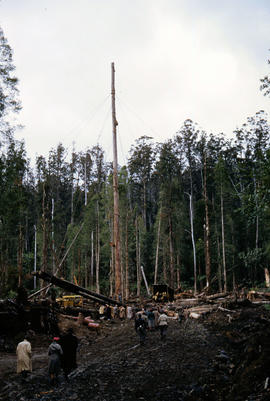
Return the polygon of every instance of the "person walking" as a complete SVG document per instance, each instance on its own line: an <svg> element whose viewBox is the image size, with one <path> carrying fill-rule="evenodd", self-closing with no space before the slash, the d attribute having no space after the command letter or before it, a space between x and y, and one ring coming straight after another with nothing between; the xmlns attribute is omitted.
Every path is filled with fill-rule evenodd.
<svg viewBox="0 0 270 401"><path fill-rule="evenodd" d="M53 340L48 349L49 363L49 368L50 382L51 384L55 384L58 380L58 376L61 368L61 359L60 359L63 354L63 352L62 348L58 342L61 339L58 337L54 337Z"/></svg>
<svg viewBox="0 0 270 401"><path fill-rule="evenodd" d="M166 336L168 325L168 318L164 311L161 311L161 313L158 319L159 328L160 332L161 340L163 340L167 337Z"/></svg>
<svg viewBox="0 0 270 401"><path fill-rule="evenodd" d="M70 328L66 331L68 332L62 336L59 342L59 343L62 348L63 354L61 358L62 366L64 373L66 381L69 381L68 376L71 372L73 370L77 368L76 357L77 349L78 345L78 341L77 337L73 334L73 330L74 329Z"/></svg>
<svg viewBox="0 0 270 401"><path fill-rule="evenodd" d="M27 336L25 336L24 340L17 345L16 353L17 355L17 373L21 373L24 378L27 374L27 373L32 371L32 362L31 358L32 354L31 345Z"/></svg>
<svg viewBox="0 0 270 401"><path fill-rule="evenodd" d="M178 311L177 319L180 324L182 322L184 318L184 314L182 308L179 308Z"/></svg>
<svg viewBox="0 0 270 401"><path fill-rule="evenodd" d="M147 323L142 317L140 314L136 320L135 318L135 330L139 336L140 341L140 345L144 345L146 337Z"/></svg>
<svg viewBox="0 0 270 401"><path fill-rule="evenodd" d="M150 331L153 331L155 327L155 316L153 312L153 309L151 309L147 312L148 322L148 326Z"/></svg>
<svg viewBox="0 0 270 401"><path fill-rule="evenodd" d="M154 320L155 329L157 329L159 324L158 323L158 319L160 315L157 309L155 308L153 311L155 319Z"/></svg>

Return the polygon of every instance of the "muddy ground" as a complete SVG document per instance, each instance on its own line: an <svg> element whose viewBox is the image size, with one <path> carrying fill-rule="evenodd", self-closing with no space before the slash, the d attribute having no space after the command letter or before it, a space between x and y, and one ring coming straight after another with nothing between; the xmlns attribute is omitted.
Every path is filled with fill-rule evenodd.
<svg viewBox="0 0 270 401"><path fill-rule="evenodd" d="M270 315L265 306L244 305L226 305L233 313L217 310L199 319L187 319L181 322L171 319L166 340L161 342L158 330L148 333L145 345L141 347L134 329L134 321L114 321L102 322L101 334L90 332L85 328L76 332L81 341L78 353L78 368L70 374L70 380L67 384L62 374L57 385L53 386L49 384L47 369L47 348L50 340L47 336L33 335L31 340L33 351L33 371L25 380L16 374L16 358L15 353L0 354L0 400L9 401L40 400L121 401L149 400L162 401L191 401L210 400L215 401L270 400L270 378L268 387L267 378L270 377Z"/></svg>

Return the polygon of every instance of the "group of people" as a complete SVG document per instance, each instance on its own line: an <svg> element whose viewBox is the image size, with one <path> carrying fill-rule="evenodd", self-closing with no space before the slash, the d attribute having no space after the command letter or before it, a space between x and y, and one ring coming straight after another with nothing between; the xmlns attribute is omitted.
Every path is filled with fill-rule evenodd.
<svg viewBox="0 0 270 401"><path fill-rule="evenodd" d="M56 384L58 381L58 377L62 367L65 378L68 382L68 375L77 367L76 358L78 343L78 339L73 333L73 329L69 328L63 336L59 337L54 337L52 342L49 346L48 351L49 364L48 365L48 371L51 384ZM24 378L28 373L32 371L32 353L31 344L28 336L25 336L24 340L18 344L16 351L17 357L17 373L21 373Z"/></svg>
<svg viewBox="0 0 270 401"><path fill-rule="evenodd" d="M137 312L135 316L135 329L140 339L140 343L142 346L145 342L147 330L152 331L158 329L160 330L160 334L161 340L165 340L168 326L168 317L163 309L159 311L152 308L147 311L143 310Z"/></svg>
<svg viewBox="0 0 270 401"><path fill-rule="evenodd" d="M101 305L99 308L99 318L102 319L109 320L113 319L118 318L121 320L125 319L126 315L126 308L123 306L118 307L118 306L105 305Z"/></svg>

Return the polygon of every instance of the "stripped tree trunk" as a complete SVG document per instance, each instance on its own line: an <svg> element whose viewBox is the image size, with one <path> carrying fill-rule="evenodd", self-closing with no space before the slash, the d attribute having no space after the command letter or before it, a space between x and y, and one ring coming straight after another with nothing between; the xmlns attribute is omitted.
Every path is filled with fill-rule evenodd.
<svg viewBox="0 0 270 401"><path fill-rule="evenodd" d="M128 243L128 222L129 216L127 211L126 216L126 224L125 243L125 299L128 300L129 298L129 262Z"/></svg>
<svg viewBox="0 0 270 401"><path fill-rule="evenodd" d="M100 234L99 229L100 231L99 222L99 205L97 201L97 213L96 232L96 291L99 295L100 291L99 275L100 255Z"/></svg>
<svg viewBox="0 0 270 401"><path fill-rule="evenodd" d="M113 224L110 219L110 224L111 242L111 250L110 267L109 279L110 289L110 297L114 296L113 295L114 285L114 256L113 231Z"/></svg>
<svg viewBox="0 0 270 401"><path fill-rule="evenodd" d="M123 259L123 250L122 243L123 245L123 241L122 239L119 243L120 261L120 268L121 286L121 293L123 298L124 298L125 290L125 269L123 268L124 264Z"/></svg>

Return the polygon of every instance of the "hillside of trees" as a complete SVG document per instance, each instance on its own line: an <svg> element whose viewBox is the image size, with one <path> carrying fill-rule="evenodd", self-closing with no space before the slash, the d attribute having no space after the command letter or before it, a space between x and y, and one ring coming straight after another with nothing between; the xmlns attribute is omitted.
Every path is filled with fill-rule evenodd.
<svg viewBox="0 0 270 401"><path fill-rule="evenodd" d="M270 128L265 111L260 111L249 117L242 127L235 130L231 139L222 134L216 135L202 131L195 122L187 119L172 138L162 143L157 143L142 132L130 150L127 166L119 166L119 182L122 294L125 299L145 292L140 267L143 266L149 284L166 283L174 288L191 288L196 293L201 291L216 292L229 291L240 285L251 287L269 285L270 235ZM41 155L36 158L34 168L30 163L23 142L16 140L16 127L10 125L9 115L19 111L17 80L14 76L13 53L0 29L0 291L1 297L12 296L19 285L34 291L35 283L31 273L34 269L47 271L69 280L77 280L79 285L113 296L114 290L113 200L112 175L112 164L105 163L104 150L98 145L73 153L69 160L67 148L60 143L56 149L51 149L48 159ZM262 89L268 95L269 81L266 76L262 81ZM37 282L36 290L43 283Z"/></svg>

